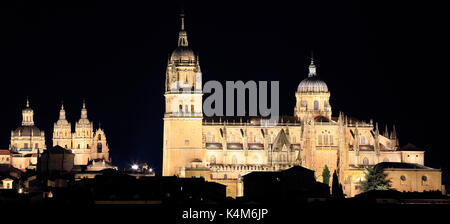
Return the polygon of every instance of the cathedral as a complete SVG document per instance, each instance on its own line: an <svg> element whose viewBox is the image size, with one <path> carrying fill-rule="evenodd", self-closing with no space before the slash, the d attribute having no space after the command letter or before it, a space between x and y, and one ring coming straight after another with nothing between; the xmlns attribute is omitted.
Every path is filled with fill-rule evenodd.
<svg viewBox="0 0 450 224"><path fill-rule="evenodd" d="M164 128L163 133L163 176L198 177L226 185L228 196L235 197L243 195L242 177L250 172L259 171L274 171L283 170L298 165L314 170L317 181L323 181L322 174L326 166L331 173L336 172L345 194L351 197L361 192L361 184L364 179L364 172L366 167L382 163L387 165L391 173L387 176L392 177L392 187L404 191L442 190L441 171L424 166L424 151L409 147L400 147L395 128L380 132L378 124L372 121L362 121L347 116L341 112L334 116L329 100L331 94L325 82L321 80L312 58L304 80L300 81L295 93L296 103L292 116L284 116L274 125L265 125L264 119L258 117L237 121L224 117L217 120L203 117L202 106L202 76L199 59L189 45L182 13L181 18L181 29L178 36L178 45L169 58L166 71ZM408 166L404 164L412 164L415 166ZM401 164L395 166L388 164Z"/></svg>
<svg viewBox="0 0 450 224"><path fill-rule="evenodd" d="M100 128L94 130L92 122L88 120L86 106L83 101L80 119L75 124L75 129L72 133L72 124L67 121L63 104L59 113L59 120L54 123L53 136L52 141L54 146L58 145L70 150L74 153L74 165L86 166L97 160L110 163L109 149L104 131ZM11 166L21 169L35 169L37 164L38 157L40 153L47 149L45 142L45 132L34 125L34 113L30 106L29 100L27 98L26 107L22 112L22 124L15 130L11 132L11 139L9 149L11 153Z"/></svg>

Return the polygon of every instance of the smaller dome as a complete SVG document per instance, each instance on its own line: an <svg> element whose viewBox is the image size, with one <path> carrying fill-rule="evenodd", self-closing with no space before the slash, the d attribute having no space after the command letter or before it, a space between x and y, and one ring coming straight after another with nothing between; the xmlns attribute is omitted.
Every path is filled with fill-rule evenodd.
<svg viewBox="0 0 450 224"><path fill-rule="evenodd" d="M41 130L35 126L21 126L14 130L13 132L13 136L41 136Z"/></svg>
<svg viewBox="0 0 450 224"><path fill-rule="evenodd" d="M328 92L328 88L325 82L319 79L315 76L311 76L313 77L309 77L301 81L298 87L297 91L300 92L304 93L308 92L319 93L323 93Z"/></svg>
<svg viewBox="0 0 450 224"><path fill-rule="evenodd" d="M179 46L172 52L171 57L170 59L173 61L195 61L195 55L193 51L188 47L184 46Z"/></svg>

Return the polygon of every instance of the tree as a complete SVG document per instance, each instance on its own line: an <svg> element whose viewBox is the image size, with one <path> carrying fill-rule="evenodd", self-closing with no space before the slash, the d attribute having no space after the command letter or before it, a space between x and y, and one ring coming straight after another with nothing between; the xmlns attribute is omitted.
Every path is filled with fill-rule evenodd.
<svg viewBox="0 0 450 224"><path fill-rule="evenodd" d="M366 179L362 184L362 191L365 192L372 190L389 190L390 188L390 180L387 180L386 177L387 176L384 172L382 168L381 168L377 166L373 167L370 167L366 168L365 175L365 179Z"/></svg>
<svg viewBox="0 0 450 224"><path fill-rule="evenodd" d="M323 181L323 183L329 185L330 176L330 172L327 166L328 165L325 165L322 173Z"/></svg>
<svg viewBox="0 0 450 224"><path fill-rule="evenodd" d="M336 170L335 170L333 174L332 187L332 196L336 198L344 198L344 194L342 189L342 185L339 182L339 181Z"/></svg>

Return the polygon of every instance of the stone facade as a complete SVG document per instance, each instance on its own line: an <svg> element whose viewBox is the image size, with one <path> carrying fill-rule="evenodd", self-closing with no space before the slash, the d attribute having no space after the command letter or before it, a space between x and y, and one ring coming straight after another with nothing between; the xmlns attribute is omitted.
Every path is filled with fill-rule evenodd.
<svg viewBox="0 0 450 224"><path fill-rule="evenodd" d="M108 162L110 161L109 154L109 149L104 131L100 128L94 131L92 122L89 121L87 115L87 110L84 102L82 107L80 120L75 125L75 130L73 133L71 129L72 126L66 119L64 107L62 104L59 119L54 125L53 136L53 146L58 145L67 149L71 149L75 155L74 164L77 165L88 165L89 162L95 159L103 159Z"/></svg>

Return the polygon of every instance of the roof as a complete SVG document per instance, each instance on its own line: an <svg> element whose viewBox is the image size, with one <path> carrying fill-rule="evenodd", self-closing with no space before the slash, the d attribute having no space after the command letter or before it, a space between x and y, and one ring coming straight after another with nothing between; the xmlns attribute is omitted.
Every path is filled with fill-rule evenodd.
<svg viewBox="0 0 450 224"><path fill-rule="evenodd" d="M423 151L423 150L410 143L407 144L400 148L400 151Z"/></svg>
<svg viewBox="0 0 450 224"><path fill-rule="evenodd" d="M0 150L0 155L11 155L11 152L8 150L2 150L4 149Z"/></svg>
<svg viewBox="0 0 450 224"><path fill-rule="evenodd" d="M428 167L418 164L409 163L391 162L381 162L383 163L379 163L374 167L378 167L382 169L418 169L435 170L432 168Z"/></svg>
<svg viewBox="0 0 450 224"><path fill-rule="evenodd" d="M72 154L72 151L70 150L68 150L58 145L55 146L50 148L44 151L44 153L59 154Z"/></svg>

